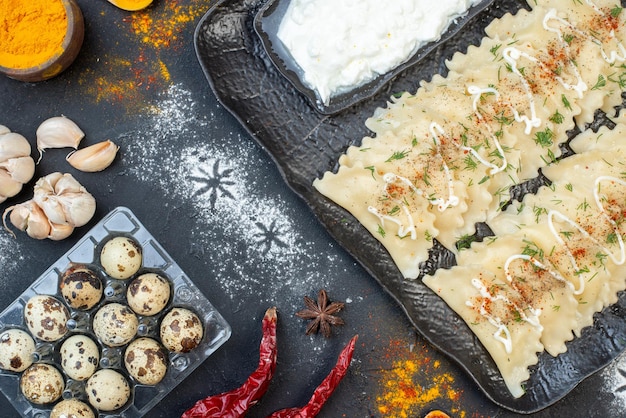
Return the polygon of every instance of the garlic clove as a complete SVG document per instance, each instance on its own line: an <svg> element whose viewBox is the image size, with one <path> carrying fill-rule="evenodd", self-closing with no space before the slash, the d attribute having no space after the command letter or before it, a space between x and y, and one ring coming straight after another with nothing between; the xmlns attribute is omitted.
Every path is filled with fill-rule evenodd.
<svg viewBox="0 0 626 418"><path fill-rule="evenodd" d="M51 194L55 193L55 186L58 181L63 177L63 174L59 172L53 172L37 180L34 187L34 191L35 195L40 194L44 195L47 194Z"/></svg>
<svg viewBox="0 0 626 418"><path fill-rule="evenodd" d="M109 166L115 158L119 147L109 140L107 140L74 152L67 155L66 159L70 165L81 171L88 172L98 172L103 170Z"/></svg>
<svg viewBox="0 0 626 418"><path fill-rule="evenodd" d="M82 185L69 173L66 173L59 177L56 181L53 186L53 190L56 195L62 195L68 193L80 193L86 191Z"/></svg>
<svg viewBox="0 0 626 418"><path fill-rule="evenodd" d="M79 128L77 124L70 119L64 116L57 116L45 120L38 128L36 132L37 140L37 148L40 154L38 162L42 158L44 150L50 148L61 148L70 147L76 149L84 136L84 132Z"/></svg>
<svg viewBox="0 0 626 418"><path fill-rule="evenodd" d="M35 171L35 164L33 159L29 156L23 157L11 158L4 162L0 162L0 168L4 168L12 178L14 180L18 182L23 184L29 182L34 175Z"/></svg>
<svg viewBox="0 0 626 418"><path fill-rule="evenodd" d="M77 194L62 195L65 218L67 223L76 227L82 226L88 223L95 214L96 204L95 198L85 190L84 192Z"/></svg>
<svg viewBox="0 0 626 418"><path fill-rule="evenodd" d="M32 200L7 208L3 215L3 222L4 228L8 231L15 237L15 235L8 227L6 223L6 217L9 213L9 218L12 224L18 229L25 232L31 237L37 239L45 239L50 235L51 229L50 223L41 209Z"/></svg>
<svg viewBox="0 0 626 418"><path fill-rule="evenodd" d="M7 198L12 197L16 195L21 191L22 187L22 183L13 179L9 173L3 168L0 168L0 197L6 198L1 201L3 201Z"/></svg>
<svg viewBox="0 0 626 418"><path fill-rule="evenodd" d="M31 152L31 147L27 139L20 134L13 132L10 132L0 135L0 162L5 161L11 158L26 156L29 156Z"/></svg>
<svg viewBox="0 0 626 418"><path fill-rule="evenodd" d="M11 132L9 128L3 125L0 125L0 135L3 135Z"/></svg>
<svg viewBox="0 0 626 418"><path fill-rule="evenodd" d="M34 203L30 202L29 207L30 213L27 220L27 225L25 231L29 236L35 239L43 239L47 238L50 234L51 229L49 221L46 216L40 208Z"/></svg>
<svg viewBox="0 0 626 418"><path fill-rule="evenodd" d="M50 223L50 232L47 238L54 241L62 240L70 236L74 232L74 227L68 224L61 225L52 223Z"/></svg>
<svg viewBox="0 0 626 418"><path fill-rule="evenodd" d="M56 196L39 196L32 198L38 206L39 206L50 222L57 224L66 224L67 222L63 206L59 201Z"/></svg>
<svg viewBox="0 0 626 418"><path fill-rule="evenodd" d="M30 215L30 211L28 208L27 202L15 205L8 208L4 211L3 216L3 222L4 228L8 231L14 236L13 232L8 228L6 222L6 218L7 214L11 213L10 219L11 223L18 229L23 232L26 229L28 221L28 216Z"/></svg>
<svg viewBox="0 0 626 418"><path fill-rule="evenodd" d="M0 164L0 202L19 193L22 184L31 180L34 174L35 169L34 162L30 156L31 148L29 142L21 135L10 131L6 132L7 128L0 125Z"/></svg>

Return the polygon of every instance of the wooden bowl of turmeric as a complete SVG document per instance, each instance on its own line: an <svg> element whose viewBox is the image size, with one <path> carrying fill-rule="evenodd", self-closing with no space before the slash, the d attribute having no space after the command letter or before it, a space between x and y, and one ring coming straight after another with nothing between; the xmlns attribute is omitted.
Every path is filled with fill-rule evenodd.
<svg viewBox="0 0 626 418"><path fill-rule="evenodd" d="M11 78L22 81L31 82L43 81L59 74L72 64L81 49L84 37L84 22L82 12L75 0L0 0L0 72Z"/></svg>

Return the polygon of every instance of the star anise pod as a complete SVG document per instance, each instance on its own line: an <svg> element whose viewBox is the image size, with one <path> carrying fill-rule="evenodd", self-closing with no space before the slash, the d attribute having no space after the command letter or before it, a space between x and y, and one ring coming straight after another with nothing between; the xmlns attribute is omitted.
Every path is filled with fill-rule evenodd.
<svg viewBox="0 0 626 418"><path fill-rule="evenodd" d="M318 292L317 302L308 296L304 296L304 301L306 309L299 311L295 315L301 318L311 320L306 329L306 335L320 331L327 339L331 336L331 325L343 325L344 321L340 318L334 315L344 308L345 304L341 302L333 302L329 304L328 296L326 291L323 289Z"/></svg>

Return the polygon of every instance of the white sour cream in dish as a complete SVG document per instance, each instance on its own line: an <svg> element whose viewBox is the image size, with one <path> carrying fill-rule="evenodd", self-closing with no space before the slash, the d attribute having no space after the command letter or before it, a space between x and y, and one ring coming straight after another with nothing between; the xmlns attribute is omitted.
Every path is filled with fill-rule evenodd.
<svg viewBox="0 0 626 418"><path fill-rule="evenodd" d="M302 82L317 92L322 103L327 104L332 96L345 92L364 84L404 63L424 44L438 40L454 20L466 13L471 6L477 4L482 0L392 0L388 1L372 0L292 0L278 29L278 37L302 70Z"/></svg>

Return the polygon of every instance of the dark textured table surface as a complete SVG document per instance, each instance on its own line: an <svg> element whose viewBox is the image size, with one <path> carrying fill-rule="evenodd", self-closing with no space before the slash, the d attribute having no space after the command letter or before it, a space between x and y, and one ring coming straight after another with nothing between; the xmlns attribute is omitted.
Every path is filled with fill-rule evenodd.
<svg viewBox="0 0 626 418"><path fill-rule="evenodd" d="M239 386L257 365L262 315L269 306L276 306L279 313L278 338L279 355L276 375L265 397L250 410L249 417L263 417L277 409L304 404L334 363L339 352L353 335L359 335L351 370L322 411L320 417L419 417L433 409L441 409L456 417L517 416L491 403L457 365L451 363L417 334L398 305L356 261L333 241L302 200L287 187L270 156L248 135L233 116L220 105L209 86L192 47L195 26L214 3L197 0L176 1L156 0L148 10L132 13L121 11L105 1L79 1L86 21L85 43L75 63L58 77L42 83L26 83L0 78L0 123L27 137L35 149L35 130L45 118L66 114L85 131L84 146L110 138L122 148L113 166L100 173L78 173L64 161L67 150L47 150L34 177L21 194L0 205L0 210L31 197L34 180L55 171L70 172L95 196L98 206L94 219L63 242L37 241L20 232L15 239L3 231L0 236L0 310L8 305L101 218L118 205L130 208L232 326L232 337L149 413L150 417L177 417L198 399ZM564 399L534 416L543 417L574 415L597 416L622 416L626 407L626 356L584 381ZM334 328L331 339L305 335L305 322L293 315L304 306L301 298L306 295L314 297L321 288L327 289L331 299L345 302L344 326ZM1 396L1 416L12 416L12 406Z"/></svg>

